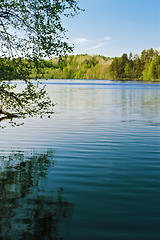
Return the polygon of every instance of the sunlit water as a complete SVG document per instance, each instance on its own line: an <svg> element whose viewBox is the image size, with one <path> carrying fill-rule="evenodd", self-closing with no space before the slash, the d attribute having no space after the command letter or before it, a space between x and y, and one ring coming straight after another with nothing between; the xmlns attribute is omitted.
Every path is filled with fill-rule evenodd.
<svg viewBox="0 0 160 240"><path fill-rule="evenodd" d="M50 117L25 119L23 126L13 128L6 122L7 128L1 130L0 145L0 240L7 240L36 240L64 239L69 240L155 240L160 240L160 84L147 84L128 82L93 81L49 80L46 87L55 104L55 113Z"/></svg>

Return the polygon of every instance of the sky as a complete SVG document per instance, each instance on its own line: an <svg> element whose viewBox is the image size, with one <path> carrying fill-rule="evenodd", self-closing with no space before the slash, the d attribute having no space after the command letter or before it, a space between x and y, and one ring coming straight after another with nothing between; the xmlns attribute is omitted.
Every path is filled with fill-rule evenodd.
<svg viewBox="0 0 160 240"><path fill-rule="evenodd" d="M160 49L160 0L79 0L79 6L86 10L75 17L65 19L64 23L64 27L68 30L67 34L68 40L71 45L74 44L74 50L73 54L97 54L109 57L118 57L125 53L129 54L131 52L134 54L140 54L143 49L150 49L148 48Z"/></svg>

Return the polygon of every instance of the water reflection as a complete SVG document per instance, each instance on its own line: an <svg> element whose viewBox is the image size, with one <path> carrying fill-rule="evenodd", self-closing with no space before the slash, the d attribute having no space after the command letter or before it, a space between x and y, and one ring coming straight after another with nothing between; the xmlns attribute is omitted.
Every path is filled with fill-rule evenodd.
<svg viewBox="0 0 160 240"><path fill-rule="evenodd" d="M52 150L49 150L45 153L41 154L31 153L32 156L25 156L25 153L20 151L10 153L9 156L4 156L0 157L1 162L0 181L0 240L11 240L32 239L37 240L46 239L67 239L67 235L69 234L69 226L72 214L73 205L66 201L63 196L63 188L59 188L59 189L50 193L46 189L47 175L51 167L54 168L54 159Z"/></svg>
<svg viewBox="0 0 160 240"><path fill-rule="evenodd" d="M70 112L69 113L70 120L72 116L78 119L85 119L87 118L93 121L96 121L96 119L101 120L101 122L132 122L130 121L140 122L141 121L146 124L151 123L159 125L160 109L160 100L159 95L160 89L159 87L155 88L154 84L137 84L136 89L133 84L128 85L128 88L124 87L125 85L121 83L117 85L109 87L109 85L105 88L98 88L98 85L94 85L93 84L94 88L89 87L79 88L72 86L60 86L58 85L48 89L50 96L54 98L54 102L58 103L55 108L62 115L64 112L65 116L60 118L66 118L66 113Z"/></svg>

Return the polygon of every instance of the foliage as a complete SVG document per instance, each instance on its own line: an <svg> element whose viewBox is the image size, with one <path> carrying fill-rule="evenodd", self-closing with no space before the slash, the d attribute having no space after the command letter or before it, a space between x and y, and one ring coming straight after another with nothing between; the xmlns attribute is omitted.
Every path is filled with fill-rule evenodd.
<svg viewBox="0 0 160 240"><path fill-rule="evenodd" d="M123 54L122 57L118 58L114 58L109 70L110 72L110 76L112 79L116 79L127 80L127 79L132 80L138 80L153 81L160 80L160 55L158 51L151 48L152 49L144 50L142 51L140 56L137 55L137 54L132 57L132 53L130 54L128 59L127 54Z"/></svg>
<svg viewBox="0 0 160 240"><path fill-rule="evenodd" d="M158 51L151 48L147 50L143 50L140 56L136 54L134 55L131 53L128 55L124 53L121 57L109 58L105 58L104 56L94 55L93 56L85 54L81 55L72 55L66 56L62 58L53 58L48 61L44 61L43 66L43 73L38 75L39 78L50 79L101 79L124 80L135 80L156 81L160 80L160 55ZM34 78L35 76L34 69L30 77Z"/></svg>
<svg viewBox="0 0 160 240"><path fill-rule="evenodd" d="M10 111L14 110L18 116L30 116L44 113L53 112L52 108L53 106L43 87L41 88L39 84L35 84L28 80L33 71L35 79L37 79L37 74L42 71L44 62L40 58L63 55L72 51L72 47L69 46L66 40L66 31L62 24L62 17L72 17L80 11L80 9L76 0L31 0L33 1L25 0L6 0L0 2L0 113L6 113L7 109ZM13 90L15 89L9 81L20 79L25 81L26 87L19 93ZM14 116L8 113L8 117Z"/></svg>
<svg viewBox="0 0 160 240"><path fill-rule="evenodd" d="M112 60L103 56L95 55L91 56L86 54L82 55L72 55L66 56L62 59L56 58L52 58L52 59L48 61L44 61L43 73L41 73L37 76L40 78L49 79L99 79L99 78L103 79L107 79L108 77L110 62L111 64ZM33 71L30 77L33 78L35 77L34 68Z"/></svg>
<svg viewBox="0 0 160 240"><path fill-rule="evenodd" d="M80 10L75 0L35 0L31 1L27 0L6 0L0 2L0 22L1 28L0 32L1 50L5 50L5 54L9 54L13 57L18 55L16 54L19 53L23 56L30 55L35 57L43 56L47 56L52 54L57 55L61 55L67 51L72 49L68 45L66 41L64 41L64 34L66 31L62 24L62 15L67 16L73 16Z"/></svg>

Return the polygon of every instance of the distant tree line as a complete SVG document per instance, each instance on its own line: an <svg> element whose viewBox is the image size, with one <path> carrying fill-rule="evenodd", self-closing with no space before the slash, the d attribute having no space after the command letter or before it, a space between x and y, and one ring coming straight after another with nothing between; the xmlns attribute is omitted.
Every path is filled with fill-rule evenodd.
<svg viewBox="0 0 160 240"><path fill-rule="evenodd" d="M122 79L145 80L160 80L160 55L158 51L151 48L152 49L144 50L142 51L140 56L137 55L137 54L133 56L131 52L128 57L127 54L123 54L120 58L114 58L112 63L111 64L109 69L110 73L110 76L114 79Z"/></svg>
<svg viewBox="0 0 160 240"><path fill-rule="evenodd" d="M54 58L50 60L43 60L43 64L41 61L41 71L38 75L39 78L52 79L108 79L109 69L110 64L112 60L103 56L96 55L90 56L92 55L83 54L81 55L71 55L63 57L58 58ZM33 71L31 75L31 78L35 78L36 75L33 68Z"/></svg>
<svg viewBox="0 0 160 240"><path fill-rule="evenodd" d="M152 48L147 50L143 50L140 55L134 55L131 53L128 55L125 53L120 57L111 58L99 55L89 55L85 54L77 55L72 55L57 57L47 60L42 59L38 61L36 65L31 61L24 59L19 58L13 61L17 64L17 68L12 69L13 62L9 59L5 58L0 58L0 78L4 80L19 79L28 72L29 78L33 79L37 78L42 79L98 79L121 80L133 80L156 81L160 81L160 53Z"/></svg>
<svg viewBox="0 0 160 240"><path fill-rule="evenodd" d="M42 71L39 76L40 78L57 79L101 79L124 80L135 80L156 81L160 80L160 53L152 48L147 50L143 50L140 55L136 54L134 55L130 52L129 56L125 53L120 57L111 58L98 55L93 55L93 56L85 54L81 55L71 55L59 58L54 58L48 61L44 61L43 66L41 69ZM34 71L32 76L34 79Z"/></svg>

